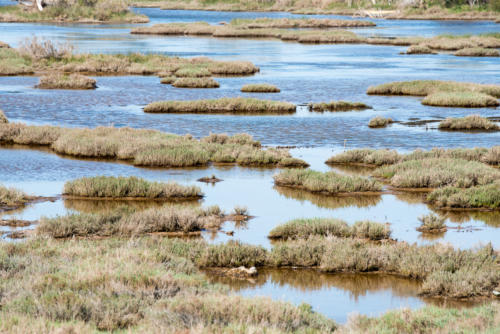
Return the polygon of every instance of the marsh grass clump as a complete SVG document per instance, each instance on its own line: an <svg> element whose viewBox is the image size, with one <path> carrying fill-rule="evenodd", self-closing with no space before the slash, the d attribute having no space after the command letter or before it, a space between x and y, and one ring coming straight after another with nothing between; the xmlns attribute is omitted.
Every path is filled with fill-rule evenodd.
<svg viewBox="0 0 500 334"><path fill-rule="evenodd" d="M63 193L67 196L97 198L112 198L117 199L121 198L176 199L187 199L200 198L204 195L199 188L195 186L183 186L174 182L165 183L159 182L151 182L141 178L133 177L118 177L99 176L95 177L86 177L67 182L65 183Z"/></svg>
<svg viewBox="0 0 500 334"><path fill-rule="evenodd" d="M51 218L42 218L36 230L39 235L50 236L54 238L86 237L97 236L105 237L116 236L136 236L154 233L185 233L198 232L204 230L213 230L217 231L225 220L227 216L216 206L203 209L194 207L172 206L166 206L137 211L125 205L109 212L73 214Z"/></svg>
<svg viewBox="0 0 500 334"><path fill-rule="evenodd" d="M0 123L7 124L5 123L9 123L8 118L7 118L2 110L0 110Z"/></svg>
<svg viewBox="0 0 500 334"><path fill-rule="evenodd" d="M445 187L436 189L427 195L427 201L431 204L439 208L462 209L500 209L500 181L493 182L495 183L467 188L466 189L452 186Z"/></svg>
<svg viewBox="0 0 500 334"><path fill-rule="evenodd" d="M378 150L372 149L354 149L352 150L346 151L333 156L329 158L325 163L330 165L341 164L355 164L373 166L377 166L388 165L393 164L401 160L401 155L397 151L393 150L383 149Z"/></svg>
<svg viewBox="0 0 500 334"><path fill-rule="evenodd" d="M399 188L434 188L446 186L452 186L464 188L488 184L500 178L500 172L496 169L476 161L469 161L461 159L445 158L424 158L425 159L403 161L392 165L380 167L374 171L374 175L380 177L390 180L390 184L394 187Z"/></svg>
<svg viewBox="0 0 500 334"><path fill-rule="evenodd" d="M213 135L201 140L197 140L188 135L182 136L166 133L155 130L106 127L98 127L93 129L83 128L64 128L48 126L29 126L19 123L0 124L0 144L24 144L36 146L43 145L58 153L76 157L101 158L123 160L139 166L172 167L186 167L203 166L212 163L225 163L238 164L244 166L273 166L277 167L307 165L304 161L292 157L287 149L264 148L248 134L222 135ZM216 137L216 141L211 140Z"/></svg>
<svg viewBox="0 0 500 334"><path fill-rule="evenodd" d="M245 92L252 93L250 92L259 93L279 93L280 89L274 85L268 84L262 83L264 84L249 84L245 85L241 88L241 92Z"/></svg>
<svg viewBox="0 0 500 334"><path fill-rule="evenodd" d="M373 118L369 121L368 126L371 128L380 128L388 126L388 125L393 123L393 121L391 118L387 118L379 116Z"/></svg>
<svg viewBox="0 0 500 334"><path fill-rule="evenodd" d="M166 23L151 25L153 26L135 28L131 30L131 34L143 34L166 35L212 35L216 28L216 26L211 25L206 22L194 22L190 23Z"/></svg>
<svg viewBox="0 0 500 334"><path fill-rule="evenodd" d="M96 80L79 74L69 74L69 75L58 73L50 74L40 77L38 85L36 85L36 88L45 89L79 89L84 90L89 89L93 89L97 88Z"/></svg>
<svg viewBox="0 0 500 334"><path fill-rule="evenodd" d="M272 239L306 239L312 236L333 236L341 238L365 238L371 240L376 240L389 239L391 234L390 229L384 224L367 221L356 222L354 225L350 226L343 220L328 218L314 218L310 219L296 219L285 223L276 227L269 233L268 237Z"/></svg>
<svg viewBox="0 0 500 334"><path fill-rule="evenodd" d="M309 103L308 106L309 110L319 112L330 111L334 112L338 111L342 111L361 110L370 109L372 107L360 102L335 101L334 101L329 102L315 103Z"/></svg>
<svg viewBox="0 0 500 334"><path fill-rule="evenodd" d="M418 218L421 223L421 226L417 228L417 232L418 231L426 233L438 233L443 232L447 230L445 223L446 218L438 215L432 214L425 215Z"/></svg>
<svg viewBox="0 0 500 334"><path fill-rule="evenodd" d="M239 97L235 98L223 98L211 100L176 101L164 101L151 103L144 108L144 112L153 113L205 113L256 114L275 113L279 114L286 113L294 113L296 110L296 106L290 103L268 100L262 100L251 98L246 98Z"/></svg>
<svg viewBox="0 0 500 334"><path fill-rule="evenodd" d="M188 66L190 67L185 67L181 68L174 72L174 75L179 78L197 78L208 77L212 76L212 74L206 67L196 66Z"/></svg>
<svg viewBox="0 0 500 334"><path fill-rule="evenodd" d="M306 18L256 18L254 19L233 19L229 24L234 27L251 29L268 28L329 28L352 27L370 27L375 26L375 23L369 21L351 20L326 19Z"/></svg>
<svg viewBox="0 0 500 334"><path fill-rule="evenodd" d="M302 189L313 192L323 193L331 195L346 193L380 192L382 188L381 184L373 180L366 178L355 176L342 175L334 172L326 172L324 173L311 170L297 169L287 169L273 176L276 185Z"/></svg>
<svg viewBox="0 0 500 334"><path fill-rule="evenodd" d="M429 80L416 80L418 81L395 82L369 87L367 93L373 95L399 95L422 96L426 97L422 100L422 104L434 106L467 107L488 107L500 105L498 99L500 96L500 85L490 85L460 82Z"/></svg>
<svg viewBox="0 0 500 334"><path fill-rule="evenodd" d="M479 48L467 48L461 49L454 53L455 56L459 56L478 57L499 57L500 55L499 51L495 49L489 49L483 48L477 47Z"/></svg>
<svg viewBox="0 0 500 334"><path fill-rule="evenodd" d="M198 77L184 77L180 78L176 78L172 83L172 86L179 88L218 88L221 86L218 82L211 78L202 77L196 78ZM163 77L162 82L163 84L163 79L166 79L164 78Z"/></svg>
<svg viewBox="0 0 500 334"><path fill-rule="evenodd" d="M178 79L174 76L164 76L163 78L162 76L160 80L161 84L171 84L173 83Z"/></svg>
<svg viewBox="0 0 500 334"><path fill-rule="evenodd" d="M433 50L428 47L424 45L412 45L403 53L406 54L410 54L408 55L417 54L437 54Z"/></svg>
<svg viewBox="0 0 500 334"><path fill-rule="evenodd" d="M499 126L486 118L482 117L479 115L471 115L461 118L447 118L439 123L438 128L445 130L499 130L500 128Z"/></svg>
<svg viewBox="0 0 500 334"><path fill-rule="evenodd" d="M28 195L21 191L17 189L13 188L8 188L2 185L0 185L0 208L3 206L16 206L21 205L27 202L29 199Z"/></svg>

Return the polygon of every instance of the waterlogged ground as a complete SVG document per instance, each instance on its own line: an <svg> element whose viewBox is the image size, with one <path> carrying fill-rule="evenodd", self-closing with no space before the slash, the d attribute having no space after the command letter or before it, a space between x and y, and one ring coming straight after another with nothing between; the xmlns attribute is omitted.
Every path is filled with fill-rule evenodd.
<svg viewBox="0 0 500 334"><path fill-rule="evenodd" d="M82 52L155 52L186 57L205 56L217 59L243 59L252 61L262 69L256 76L239 78L215 78L222 86L218 89L179 89L160 84L158 77L97 77L99 89L92 91L37 90L33 88L38 79L34 77L0 77L0 107L11 121L66 126L87 126L108 125L158 129L179 134L190 133L197 137L224 132L230 133L247 132L266 145L295 145L292 154L309 162L313 169L324 171L332 169L323 163L330 156L346 147L388 147L407 152L416 148L490 146L499 145L500 133L454 133L437 131L435 123L412 126L404 123L417 120L433 120L476 113L490 117L500 116L500 109L477 109L437 108L422 106L418 98L369 96L365 94L367 86L396 80L437 79L499 84L500 60L496 58L475 58L446 55L403 56L404 47L364 45L306 45L270 40L217 39L201 37L153 37L128 34L135 25L61 25L0 23L0 39L16 47L23 38L36 34L57 41L71 41ZM446 213L449 231L428 238L415 230L419 225L418 217L432 211L418 194L390 193L379 196L333 198L273 186L272 176L279 170L214 166L202 169L147 169L116 162L70 159L44 150L17 146L0 148L0 183L19 188L36 196L55 196L55 200L30 205L25 208L1 214L0 219L38 220L42 216L53 216L76 212L96 212L118 202L62 200L60 196L65 181L84 176L105 175L139 176L150 180L169 181L199 185L206 195L199 205L217 205L229 212L235 205L246 206L254 217L245 225L224 224L223 231L234 231L233 237L222 233L202 235L211 242L221 242L231 239L272 247L267 235L272 228L289 220L304 217L336 217L351 223L365 219L390 223L395 239L421 244L445 242L461 248L469 248L490 242L500 249L500 216L499 212ZM241 281L210 277L215 281L230 284L233 292L245 295L266 295L296 303L307 302L317 310L342 323L351 312L374 315L400 307L417 307L434 301L417 297L418 283L409 280L377 275L331 275L305 270L263 270L255 280ZM225 96L242 96L238 89L245 83L268 82L281 87L281 94L244 95L292 102L300 105L296 114L288 116L167 115L144 114L141 107L155 100L214 98ZM401 36L498 32L500 26L490 22L387 21L374 19L378 27L353 30L364 35ZM164 11L157 9L136 9L152 18L150 23L204 21L215 24L235 18L274 17L290 17L289 13L231 13L188 11ZM304 105L308 103L340 99L364 102L373 106L373 110L341 113L310 113ZM368 120L377 115L389 117L400 122L385 129L368 129ZM225 180L215 185L196 182L197 178L213 175ZM369 175L370 170L355 168L335 169L343 173ZM0 227L2 238L9 240L9 232L22 229L33 229L34 225L20 228ZM145 208L157 204L143 202L135 204Z"/></svg>

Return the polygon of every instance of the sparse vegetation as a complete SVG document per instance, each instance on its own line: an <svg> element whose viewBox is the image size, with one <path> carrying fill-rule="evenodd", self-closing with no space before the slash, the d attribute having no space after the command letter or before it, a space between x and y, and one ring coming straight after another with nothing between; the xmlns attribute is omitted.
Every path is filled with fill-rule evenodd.
<svg viewBox="0 0 500 334"><path fill-rule="evenodd" d="M180 136L152 130L125 128L99 127L94 129L80 128L64 128L49 126L29 126L19 123L0 124L0 144L9 144L44 145L58 153L78 157L106 158L124 160L140 166L173 167L203 166L212 163L233 163L245 166L276 166L281 167L308 166L303 160L291 157L288 150L271 148L267 149L262 149L259 142L254 141L249 134L237 134L230 136L223 134L216 134L197 140L189 136Z"/></svg>
<svg viewBox="0 0 500 334"><path fill-rule="evenodd" d="M276 227L270 231L269 238L274 239L306 239L313 235L322 236L332 236L344 238L364 238L372 240L390 239L391 232L387 225L379 223L367 221L359 221L350 226L343 220L328 218L314 218L312 219L296 219L285 223Z"/></svg>
<svg viewBox="0 0 500 334"><path fill-rule="evenodd" d="M259 93L279 93L280 89L277 87L273 85L269 84L246 84L248 85L244 85L241 89L241 92L245 92L252 93L250 92Z"/></svg>
<svg viewBox="0 0 500 334"><path fill-rule="evenodd" d="M312 103L308 104L309 111L318 111L316 112L331 111L335 112L338 111L344 111L359 110L370 109L371 107L363 103L359 102L336 101L332 101L327 103L323 102L324 103Z"/></svg>
<svg viewBox="0 0 500 334"><path fill-rule="evenodd" d="M422 104L437 106L464 107L488 107L500 105L498 99L500 96L500 85L491 85L433 80L420 80L418 81L395 82L369 87L367 93L377 95L400 95L423 96Z"/></svg>
<svg viewBox="0 0 500 334"><path fill-rule="evenodd" d="M48 72L55 73L59 72L67 74L76 73L81 73L101 75L142 75L163 74L168 72L168 77L178 72L182 75L193 75L202 73L212 75L252 75L260 70L250 62L240 61L215 61L205 57L187 59L176 57L171 57L155 54L142 54L138 53L122 54L75 54L71 45L60 45L47 40L34 38L23 42L20 49L0 48L0 75L16 75L31 74L35 72Z"/></svg>
<svg viewBox="0 0 500 334"><path fill-rule="evenodd" d="M295 169L287 169L278 174L273 177L276 185L304 189L308 191L328 194L332 195L344 193L380 192L382 188L378 182L363 177L343 175L332 172L326 172L324 173L311 170Z"/></svg>
<svg viewBox="0 0 500 334"><path fill-rule="evenodd" d="M53 3L42 11L38 10L36 5L29 7L20 5L10 6L3 6L0 10L0 22L68 22L91 23L145 23L150 21L146 16L136 14L129 9L125 1L119 0L97 0L93 1L80 2L74 1Z"/></svg>
<svg viewBox="0 0 500 334"><path fill-rule="evenodd" d="M117 199L121 198L154 199L196 199L204 196L199 187L194 186L183 186L175 182L164 183L160 182L152 182L136 177L124 177L98 176L96 177L86 177L66 182L64 186L64 195L68 196L94 198L110 198Z"/></svg>
<svg viewBox="0 0 500 334"><path fill-rule="evenodd" d="M0 110L0 123L7 124L5 123L9 123L8 119L7 118L2 110Z"/></svg>
<svg viewBox="0 0 500 334"><path fill-rule="evenodd" d="M494 49L478 48L480 47L476 48L467 48L461 49L454 53L455 56L460 56L479 57L499 57L500 55L499 51Z"/></svg>
<svg viewBox="0 0 500 334"><path fill-rule="evenodd" d="M419 221L421 222L421 226L417 228L417 232L418 231L426 233L438 233L446 231L445 219L446 218L435 214L430 213L432 214L425 215L421 217L419 217Z"/></svg>
<svg viewBox="0 0 500 334"><path fill-rule="evenodd" d="M218 82L211 78L204 78L206 77L198 78L185 77L183 78L178 78L173 81L172 86L180 88L219 88L220 86ZM161 83L164 83L165 78L163 78Z"/></svg>
<svg viewBox="0 0 500 334"><path fill-rule="evenodd" d="M499 130L499 126L486 118L484 118L479 115L471 115L461 118L447 118L439 123L439 129L448 130Z"/></svg>
<svg viewBox="0 0 500 334"><path fill-rule="evenodd" d="M465 189L452 186L435 189L427 196L427 200L433 205L441 208L472 209L500 209L500 182L496 180L496 182L489 184L472 187Z"/></svg>
<svg viewBox="0 0 500 334"><path fill-rule="evenodd" d="M94 89L97 87L96 80L79 74L72 74L68 75L57 73L53 74L50 74L40 77L39 83L35 88L46 89Z"/></svg>
<svg viewBox="0 0 500 334"><path fill-rule="evenodd" d="M452 186L464 188L488 184L500 178L500 171L494 168L479 162L459 159L447 158L426 158L422 159L403 161L395 164L380 167L374 171L374 175L388 179L393 187L400 188L434 188L446 186Z"/></svg>
<svg viewBox="0 0 500 334"><path fill-rule="evenodd" d="M394 122L393 121L391 118L385 118L380 116L376 116L369 121L368 126L371 128L380 128L385 127L390 124Z"/></svg>
<svg viewBox="0 0 500 334"><path fill-rule="evenodd" d="M295 113L296 105L290 103L268 100L262 100L251 98L239 98L223 98L211 100L176 101L164 101L151 103L144 108L144 111L150 113L219 113L242 114L263 114L267 113L274 114Z"/></svg>

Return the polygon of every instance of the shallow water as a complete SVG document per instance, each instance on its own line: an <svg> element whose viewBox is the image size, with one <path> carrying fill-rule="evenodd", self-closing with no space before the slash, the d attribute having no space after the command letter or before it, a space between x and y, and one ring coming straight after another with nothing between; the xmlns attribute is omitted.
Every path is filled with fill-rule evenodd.
<svg viewBox="0 0 500 334"><path fill-rule="evenodd" d="M500 116L499 108L481 109L439 108L421 106L419 98L367 96L367 86L397 80L430 79L499 83L500 63L499 58L476 58L441 55L403 56L404 47L364 45L307 45L270 40L217 39L202 37L156 37L129 34L130 29L138 25L94 25L0 24L0 40L15 46L24 38L36 34L57 41L72 41L81 52L156 52L187 57L206 56L218 59L243 59L253 61L262 71L252 77L218 78L220 89L179 89L160 84L155 76L97 77L99 89L92 91L39 90L34 88L37 77L0 77L0 107L11 121L68 126L89 126L108 125L158 129L179 134L190 133L197 137L224 132L231 133L248 132L266 145L298 145L291 153L308 161L314 170L331 170L323 162L337 151L358 147L388 147L407 152L416 148L490 146L499 145L500 133L452 133L429 129L425 125L415 126L396 124L384 129L368 129L368 120L375 116L390 117L397 121L433 120L476 113L489 117ZM273 227L295 218L332 217L344 219L349 223L365 219L390 223L395 239L422 244L445 242L461 248L469 248L490 242L500 248L500 212L445 213L449 230L442 235L425 236L415 230L419 225L418 217L432 212L418 194L399 193L365 197L327 197L290 189L274 187L272 177L279 170L213 166L200 169L147 169L110 161L80 160L59 156L47 150L16 147L0 147L0 183L19 188L38 196L60 196L65 181L84 176L105 175L139 176L150 180L169 181L199 185L206 195L199 205L217 205L229 212L236 205L247 206L254 218L246 224L236 226L230 221L223 226L223 231L234 231L234 237L221 233L203 235L208 241L219 242L234 239L270 247L267 235ZM245 295L266 295L296 303L308 302L317 310L341 322L353 311L372 315L405 306L414 308L433 301L416 298L418 284L408 280L376 275L329 275L306 271L263 271L255 282L227 281L235 292ZM267 81L281 88L280 94L249 94L245 96L289 101L301 105L295 115L275 116L178 115L144 114L141 107L155 100L212 98L244 95L238 91L242 84ZM500 26L490 22L375 20L377 28L353 29L364 35L401 36L498 32ZM111 202L58 200L29 205L25 208L0 214L0 218L32 220L75 212L95 212L108 207ZM291 17L290 13L268 13L177 11L164 11L157 9L136 9L151 17L151 23L170 22L205 21L215 24L235 18L274 17ZM304 104L339 99L364 102L373 106L373 110L339 113L310 113ZM198 178L214 174L225 181L213 185L196 182ZM370 169L339 167L337 171L351 174L370 175ZM20 228L0 227L0 233L36 227ZM133 204L141 208L158 204L138 203Z"/></svg>

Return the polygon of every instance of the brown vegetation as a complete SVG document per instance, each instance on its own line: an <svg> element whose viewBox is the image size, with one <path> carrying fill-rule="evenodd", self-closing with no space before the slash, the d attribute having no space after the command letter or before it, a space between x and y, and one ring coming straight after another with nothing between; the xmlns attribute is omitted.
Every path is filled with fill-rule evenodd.
<svg viewBox="0 0 500 334"><path fill-rule="evenodd" d="M372 107L360 102L335 101L331 101L327 103L326 102L320 103L309 103L308 106L309 110L318 112L329 111L337 112L338 111L343 111L360 110L369 109Z"/></svg>
<svg viewBox="0 0 500 334"><path fill-rule="evenodd" d="M380 116L376 116L378 117L373 118L369 121L368 126L371 128L378 128L385 127L390 124L394 122L393 121L391 118L385 118Z"/></svg>
<svg viewBox="0 0 500 334"><path fill-rule="evenodd" d="M492 49L481 48L477 47L479 48L467 48L461 49L454 53L455 56L460 56L479 57L498 57L500 56L500 52L498 50Z"/></svg>
<svg viewBox="0 0 500 334"><path fill-rule="evenodd" d="M185 77L181 78L178 78L173 81L172 86L179 88L219 88L220 86L218 82L211 78L196 78ZM164 80L166 78L162 78L162 83L165 83Z"/></svg>
<svg viewBox="0 0 500 334"><path fill-rule="evenodd" d="M53 73L55 74L50 74L40 77L39 83L35 88L46 89L94 89L97 87L96 80L79 74L73 74L67 75L59 73Z"/></svg>
<svg viewBox="0 0 500 334"><path fill-rule="evenodd" d="M439 129L448 130L499 130L500 128L497 124L494 123L489 120L478 115L471 115L461 118L447 118L439 123Z"/></svg>
<svg viewBox="0 0 500 334"><path fill-rule="evenodd" d="M5 123L9 123L8 118L7 118L2 110L0 110L0 123L7 124Z"/></svg>
<svg viewBox="0 0 500 334"><path fill-rule="evenodd" d="M281 90L277 87L273 85L269 84L246 84L248 85L244 85L241 89L241 92L245 92L252 93L250 92L257 93L279 93L280 91Z"/></svg>

